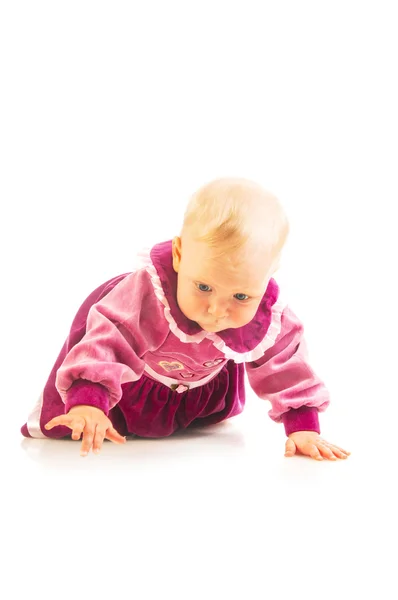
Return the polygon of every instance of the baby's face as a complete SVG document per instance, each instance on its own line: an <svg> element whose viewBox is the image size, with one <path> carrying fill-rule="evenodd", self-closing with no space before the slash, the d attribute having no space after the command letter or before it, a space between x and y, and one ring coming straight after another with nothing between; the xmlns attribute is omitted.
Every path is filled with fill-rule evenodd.
<svg viewBox="0 0 398 600"><path fill-rule="evenodd" d="M178 274L177 301L180 309L187 318L196 322L206 331L215 333L230 328L239 328L252 321L266 289L271 275L269 267L257 259L253 263L247 260L242 263L238 255L228 255L217 259L213 249L209 247L203 242L198 242L184 238L183 249L180 238L173 238L173 265Z"/></svg>

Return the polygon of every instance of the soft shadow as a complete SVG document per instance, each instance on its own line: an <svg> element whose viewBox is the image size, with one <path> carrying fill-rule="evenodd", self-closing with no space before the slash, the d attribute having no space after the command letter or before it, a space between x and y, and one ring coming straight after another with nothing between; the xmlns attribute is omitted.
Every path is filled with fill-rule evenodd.
<svg viewBox="0 0 398 600"><path fill-rule="evenodd" d="M85 457L80 456L81 440L77 441L66 438L58 440L54 439L40 439L24 438L21 442L21 447L29 458L43 467L58 471L73 470L74 474L102 471L106 468L107 473L125 469L130 466L147 468L152 465L169 467L177 463L182 463L189 459L200 457L202 461L220 459L226 454L231 455L240 455L245 445L245 437L243 432L233 424L228 422L222 423L201 428L197 427L190 429L179 431L166 438L140 438L136 436L127 436L127 444L120 445L105 440L100 453L96 456L91 452Z"/></svg>

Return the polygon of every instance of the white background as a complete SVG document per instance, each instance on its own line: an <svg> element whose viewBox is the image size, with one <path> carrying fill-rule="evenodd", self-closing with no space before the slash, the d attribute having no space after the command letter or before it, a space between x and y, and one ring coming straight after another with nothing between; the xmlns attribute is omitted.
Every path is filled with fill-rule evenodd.
<svg viewBox="0 0 398 600"><path fill-rule="evenodd" d="M383 1L220 2L14 1L0 3L0 74L2 385L3 542L6 552L4 585L8 598L30 597L245 598L350 598L376 594L384 599L397 598L394 557L397 531L396 452L397 389L396 382L396 221L398 151L397 34L396 3ZM43 386L81 301L101 282L131 269L136 250L178 234L187 198L203 183L221 175L253 178L280 198L290 218L291 233L277 279L288 302L304 322L312 364L328 385L333 403L321 417L322 434L353 453L346 462L320 463L301 457L283 458L285 434L267 415L269 406L249 392L244 414L205 432L167 439L132 441L122 448L106 442L100 456L79 457L79 442L23 439L19 431Z"/></svg>

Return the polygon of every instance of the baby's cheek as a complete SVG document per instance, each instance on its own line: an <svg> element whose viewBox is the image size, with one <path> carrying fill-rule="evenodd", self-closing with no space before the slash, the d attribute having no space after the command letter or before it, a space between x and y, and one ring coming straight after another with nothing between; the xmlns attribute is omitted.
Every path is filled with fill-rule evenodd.
<svg viewBox="0 0 398 600"><path fill-rule="evenodd" d="M256 310L253 309L253 307L241 307L239 311L238 309L235 314L235 319L239 326L243 326L249 323L253 318L255 316Z"/></svg>
<svg viewBox="0 0 398 600"><path fill-rule="evenodd" d="M177 302L180 310L189 318L190 307L189 298L187 294L186 294L182 291L181 290L177 296Z"/></svg>
<svg viewBox="0 0 398 600"><path fill-rule="evenodd" d="M205 303L200 300L196 298L191 297L187 297L185 301L185 306L186 312L192 317L190 318L198 317L203 314L205 313Z"/></svg>
<svg viewBox="0 0 398 600"><path fill-rule="evenodd" d="M194 308L195 313L200 313L198 314L204 315L206 314L208 310L208 306L206 300L196 299L194 299L196 300L192 303Z"/></svg>

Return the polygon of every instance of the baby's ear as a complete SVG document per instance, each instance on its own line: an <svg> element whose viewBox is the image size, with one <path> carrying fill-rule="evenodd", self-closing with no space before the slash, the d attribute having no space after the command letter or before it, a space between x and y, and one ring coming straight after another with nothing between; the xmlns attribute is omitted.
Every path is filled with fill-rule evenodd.
<svg viewBox="0 0 398 600"><path fill-rule="evenodd" d="M173 265L174 271L178 273L181 259L181 238L177 236L173 238L172 243L172 249Z"/></svg>

